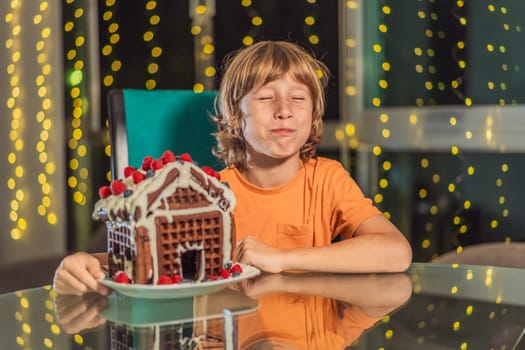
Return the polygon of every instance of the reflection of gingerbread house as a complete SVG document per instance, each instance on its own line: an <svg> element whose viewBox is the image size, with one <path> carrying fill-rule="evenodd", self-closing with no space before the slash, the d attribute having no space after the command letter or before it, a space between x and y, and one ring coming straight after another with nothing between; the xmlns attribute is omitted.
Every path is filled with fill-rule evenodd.
<svg viewBox="0 0 525 350"><path fill-rule="evenodd" d="M236 202L232 193L227 186L191 162L176 161L164 165L161 169L146 173L144 180L135 185L131 179L124 179L126 190L118 195L112 195L96 203L95 217L107 221L108 233L108 246L110 274L114 276L118 271L124 271L132 279L133 283L155 283L161 275L178 275L185 279L197 281L219 274L224 265L231 260L234 243L234 226L231 212Z"/></svg>
<svg viewBox="0 0 525 350"><path fill-rule="evenodd" d="M133 349L185 349L189 350L218 349L237 349L237 315L253 313L258 307L258 301L238 292L229 289L225 289L220 292L185 298L157 299L133 298L117 294L109 297L109 306L101 313L108 323L110 350Z"/></svg>
<svg viewBox="0 0 525 350"><path fill-rule="evenodd" d="M110 323L110 350L133 349L185 349L192 350L197 349L201 350L210 349L226 349L224 339L224 330L232 330L232 326L225 327L223 318L204 321L162 326L156 325L138 328L123 324L116 324ZM226 336L230 344L234 342L232 338L233 332L230 331ZM214 329L215 334L210 332L197 334L204 329Z"/></svg>

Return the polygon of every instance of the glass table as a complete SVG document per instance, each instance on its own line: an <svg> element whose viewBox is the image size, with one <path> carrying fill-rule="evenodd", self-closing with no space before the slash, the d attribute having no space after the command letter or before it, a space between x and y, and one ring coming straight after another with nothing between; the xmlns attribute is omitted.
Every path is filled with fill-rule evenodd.
<svg viewBox="0 0 525 350"><path fill-rule="evenodd" d="M383 349L503 349L512 350L525 349L525 270L500 267L414 263L405 274L371 274L353 275L297 273L262 275L252 280L246 280L213 294L171 299L149 299L131 298L115 293L107 297L88 295L83 297L57 296L50 286L4 294L0 296L0 342L2 349L244 349L350 349L354 350Z"/></svg>

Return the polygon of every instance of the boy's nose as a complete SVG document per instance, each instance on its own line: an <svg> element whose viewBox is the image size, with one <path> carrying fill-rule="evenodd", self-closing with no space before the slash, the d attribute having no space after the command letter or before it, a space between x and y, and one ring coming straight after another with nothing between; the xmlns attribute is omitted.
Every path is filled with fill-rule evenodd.
<svg viewBox="0 0 525 350"><path fill-rule="evenodd" d="M293 111L289 101L288 102L286 98L281 98L276 101L275 116L276 118L281 119L287 119L293 116Z"/></svg>

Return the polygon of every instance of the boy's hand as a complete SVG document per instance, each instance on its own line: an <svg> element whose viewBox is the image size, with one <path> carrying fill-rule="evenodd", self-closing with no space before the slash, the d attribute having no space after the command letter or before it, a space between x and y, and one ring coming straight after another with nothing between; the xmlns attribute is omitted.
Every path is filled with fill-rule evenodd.
<svg viewBox="0 0 525 350"><path fill-rule="evenodd" d="M237 260L241 263L254 266L265 272L278 273L285 269L284 262L285 251L269 246L262 242L251 236L249 236L238 242L237 247Z"/></svg>
<svg viewBox="0 0 525 350"><path fill-rule="evenodd" d="M98 259L88 253L80 252L65 257L60 264L55 273L53 287L58 294L69 295L76 295L80 296L86 293L95 292L104 295L108 295L110 290L104 286L100 285L96 280L105 277Z"/></svg>

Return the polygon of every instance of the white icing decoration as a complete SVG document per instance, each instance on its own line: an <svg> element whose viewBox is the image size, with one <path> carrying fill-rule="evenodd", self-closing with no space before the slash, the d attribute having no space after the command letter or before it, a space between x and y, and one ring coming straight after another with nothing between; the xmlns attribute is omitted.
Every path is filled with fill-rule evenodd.
<svg viewBox="0 0 525 350"><path fill-rule="evenodd" d="M132 192L127 198L122 195L112 195L107 198L98 200L95 205L93 217L97 219L101 219L100 213L106 213L108 220L115 224L128 224L131 232L129 239L133 246L136 242L136 227L143 226L147 229L148 233L153 263L153 284L159 279L158 270L157 241L155 225L155 217L165 216L168 221L172 220L174 216L178 216L216 211L222 213L223 229L223 261L230 261L232 252L231 237L233 226L231 214L236 203L234 195L228 187L215 178L205 173L202 169L191 162L181 162L177 161L168 164L156 171L154 176L145 179L138 184L134 184L131 175L123 181ZM207 207L172 210L168 209L166 204L164 210L157 208L165 201L167 196L172 195L177 188L187 188L189 187L203 195L211 204ZM165 187L163 191L150 206L149 210L155 213L147 217L148 212L147 203L148 194L156 192L164 184L166 176L176 167L179 171L179 176ZM223 190L221 196L210 188L208 192L191 175L192 169L200 174L207 184L211 183L212 187ZM204 254L201 254L203 260L200 265L199 280L204 277ZM140 208L141 216L136 222L133 217L136 208ZM115 215L118 211L128 213L129 217L123 219ZM125 268L128 276L133 277L131 262Z"/></svg>

